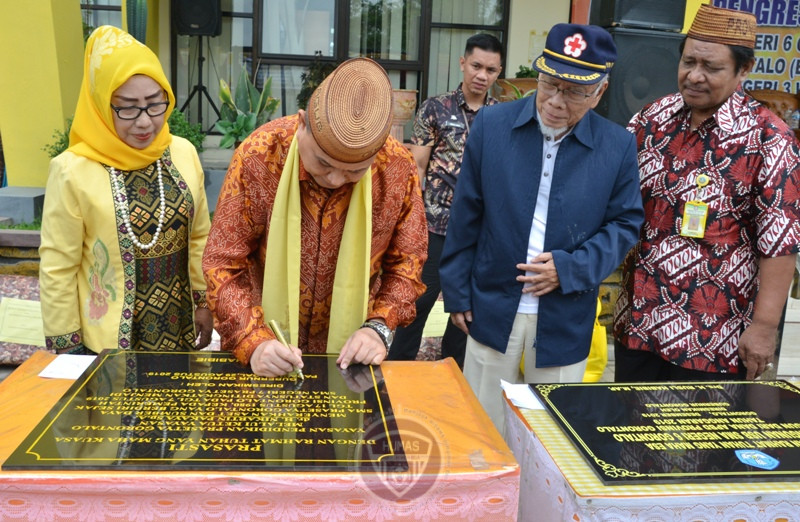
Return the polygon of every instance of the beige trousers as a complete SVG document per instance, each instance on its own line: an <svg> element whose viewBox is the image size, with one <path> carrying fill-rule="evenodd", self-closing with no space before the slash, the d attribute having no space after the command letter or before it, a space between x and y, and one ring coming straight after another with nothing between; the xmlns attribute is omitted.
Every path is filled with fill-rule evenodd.
<svg viewBox="0 0 800 522"><path fill-rule="evenodd" d="M536 351L533 345L536 334L538 316L534 314L521 314L517 313L514 321L505 354L499 352L474 340L468 335L463 373L482 406L500 433L504 433L503 401L500 383L501 379L511 383L549 383L582 382L587 360L565 366L539 368L535 367ZM524 377L520 371L520 363L524 352L525 356Z"/></svg>

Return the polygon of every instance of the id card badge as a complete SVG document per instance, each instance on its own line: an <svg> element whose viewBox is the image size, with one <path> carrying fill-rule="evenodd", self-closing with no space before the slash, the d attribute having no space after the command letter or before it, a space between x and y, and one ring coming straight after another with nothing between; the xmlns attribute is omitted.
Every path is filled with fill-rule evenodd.
<svg viewBox="0 0 800 522"><path fill-rule="evenodd" d="M680 235L686 237L703 238L708 214L708 204L697 200L686 202L684 210L681 230Z"/></svg>
<svg viewBox="0 0 800 522"><path fill-rule="evenodd" d="M450 127L460 129L466 129L466 127L463 123L459 121L455 115L451 115L450 119L445 121L443 125L445 127ZM466 121L466 116L465 119Z"/></svg>

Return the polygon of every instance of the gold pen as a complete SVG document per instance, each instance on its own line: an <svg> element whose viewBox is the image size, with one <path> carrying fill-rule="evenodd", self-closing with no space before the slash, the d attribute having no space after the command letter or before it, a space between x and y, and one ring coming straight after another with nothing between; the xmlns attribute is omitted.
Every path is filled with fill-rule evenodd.
<svg viewBox="0 0 800 522"><path fill-rule="evenodd" d="M282 330L278 324L276 320L273 319L268 322L268 326L275 336L278 341L282 344L288 348L289 344ZM288 375L294 374L296 378L304 380L304 376L301 368L295 367Z"/></svg>

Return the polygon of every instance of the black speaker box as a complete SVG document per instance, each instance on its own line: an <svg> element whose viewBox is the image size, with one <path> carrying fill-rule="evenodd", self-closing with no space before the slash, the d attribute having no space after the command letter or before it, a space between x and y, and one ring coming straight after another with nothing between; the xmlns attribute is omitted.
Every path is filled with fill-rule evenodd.
<svg viewBox="0 0 800 522"><path fill-rule="evenodd" d="M209 36L217 36L221 34L221 0L172 0L172 19L174 28L177 34L182 35Z"/></svg>
<svg viewBox="0 0 800 522"><path fill-rule="evenodd" d="M620 26L668 30L678 32L682 29L686 7L686 0L591 0L589 23L605 27Z"/></svg>
<svg viewBox="0 0 800 522"><path fill-rule="evenodd" d="M646 104L664 95L677 91L677 73L680 56L679 45L685 35L673 32L616 27L608 29L617 46L618 58L610 73L610 84L595 111L620 125L626 125L632 116Z"/></svg>

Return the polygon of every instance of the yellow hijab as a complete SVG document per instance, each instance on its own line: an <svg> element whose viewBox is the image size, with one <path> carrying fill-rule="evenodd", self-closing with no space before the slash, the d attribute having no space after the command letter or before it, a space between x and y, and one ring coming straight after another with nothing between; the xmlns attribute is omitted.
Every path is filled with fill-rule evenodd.
<svg viewBox="0 0 800 522"><path fill-rule="evenodd" d="M68 149L74 153L126 171L144 168L159 158L170 144L172 139L166 122L175 105L174 95L156 55L147 47L122 30L112 26L102 26L94 30L86 44L84 64L84 73L75 114L70 133L70 145ZM138 74L149 76L160 84L167 94L170 103L164 116L165 124L150 145L143 149L133 148L119 138L114 127L113 112L110 105L112 94L131 77Z"/></svg>

